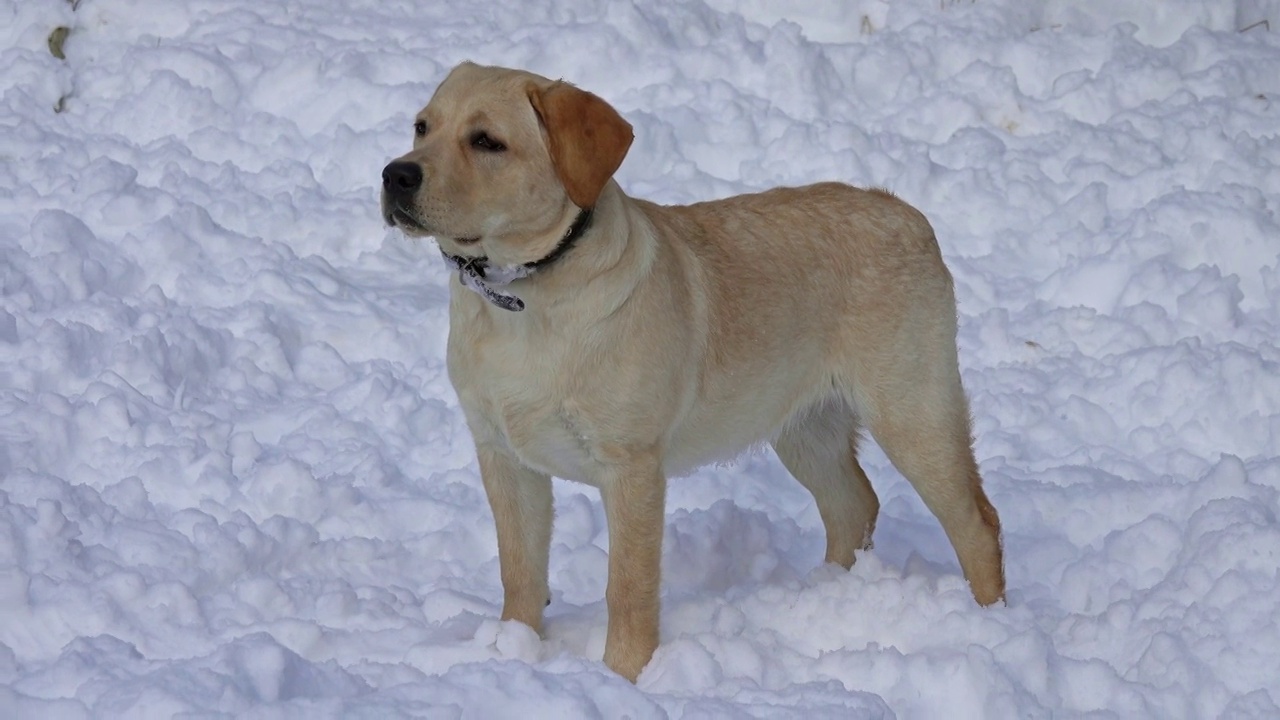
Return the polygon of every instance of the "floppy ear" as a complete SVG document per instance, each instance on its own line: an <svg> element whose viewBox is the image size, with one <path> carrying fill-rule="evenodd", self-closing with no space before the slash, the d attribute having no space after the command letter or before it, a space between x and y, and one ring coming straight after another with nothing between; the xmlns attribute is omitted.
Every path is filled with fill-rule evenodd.
<svg viewBox="0 0 1280 720"><path fill-rule="evenodd" d="M556 82L547 87L530 87L528 91L530 102L547 131L550 155L557 175L573 203L583 209L593 207L605 185L620 165L633 139L632 127L607 103L595 95L563 82Z"/></svg>

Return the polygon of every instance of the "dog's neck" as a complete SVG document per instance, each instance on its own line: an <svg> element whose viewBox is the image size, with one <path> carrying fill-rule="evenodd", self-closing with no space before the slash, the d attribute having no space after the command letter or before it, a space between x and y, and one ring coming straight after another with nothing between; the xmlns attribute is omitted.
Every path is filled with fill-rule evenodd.
<svg viewBox="0 0 1280 720"><path fill-rule="evenodd" d="M526 304L518 296L495 289L507 285L516 280L526 278L545 269L563 257L588 230L593 216L593 208L581 210L566 233L551 251L540 259L518 265L499 266L491 264L486 256L470 257L452 255L442 250L446 263L459 273L460 282L465 287L477 293L496 306L508 311L517 312L524 310Z"/></svg>

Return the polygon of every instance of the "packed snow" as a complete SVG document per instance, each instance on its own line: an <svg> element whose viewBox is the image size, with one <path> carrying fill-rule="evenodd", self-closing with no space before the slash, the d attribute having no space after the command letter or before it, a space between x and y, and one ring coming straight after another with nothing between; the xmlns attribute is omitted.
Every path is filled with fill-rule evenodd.
<svg viewBox="0 0 1280 720"><path fill-rule="evenodd" d="M722 0L490 2L0 0L0 718L335 717L1280 718L1280 0ZM864 463L884 503L874 546L849 572L823 565L823 528L811 498L766 451L671 482L665 528L662 645L634 687L603 666L607 534L597 492L558 482L546 637L502 621L495 535L468 433L444 369L448 274L435 247L383 227L377 206L381 166L410 147L412 118L453 64L466 59L563 77L608 99L636 128L636 140L617 178L629 194L674 204L826 179L890 188L930 217L958 287L961 359L986 487L1004 522L1009 592L1007 607L977 607L939 524L873 445Z"/></svg>

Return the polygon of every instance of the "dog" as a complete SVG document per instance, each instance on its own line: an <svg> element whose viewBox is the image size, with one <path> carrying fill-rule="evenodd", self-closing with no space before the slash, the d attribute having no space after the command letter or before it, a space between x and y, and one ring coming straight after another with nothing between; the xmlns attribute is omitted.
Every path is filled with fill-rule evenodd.
<svg viewBox="0 0 1280 720"><path fill-rule="evenodd" d="M522 71L463 63L452 70L415 119L413 149L384 167L381 208L385 221L411 237L434 236L452 273L447 368L475 443L481 477L495 521L504 601L502 615L540 631L548 593L548 558L553 516L552 476L590 484L600 489L609 535L605 665L634 683L659 644L659 583L666 480L768 441L791 474L813 494L826 532L825 561L850 568L857 550L869 548L880 503L856 457L864 427L923 499L946 531L976 601L985 606L1004 599L1003 551L998 515L985 494L971 447L970 415L958 368L954 290L931 226L922 214L887 191L829 182L682 206L664 206L626 196L613 178L633 140L632 127L604 100L571 84Z"/></svg>

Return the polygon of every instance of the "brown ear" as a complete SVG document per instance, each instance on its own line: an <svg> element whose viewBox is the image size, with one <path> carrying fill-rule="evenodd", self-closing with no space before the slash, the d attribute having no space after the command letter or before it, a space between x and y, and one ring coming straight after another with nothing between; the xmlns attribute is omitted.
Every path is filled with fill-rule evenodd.
<svg viewBox="0 0 1280 720"><path fill-rule="evenodd" d="M531 87L528 92L531 104L547 130L550 154L555 170L571 201L582 209L592 208L605 185L620 165L633 139L632 127L607 103L595 95L563 82L557 82L547 87Z"/></svg>

